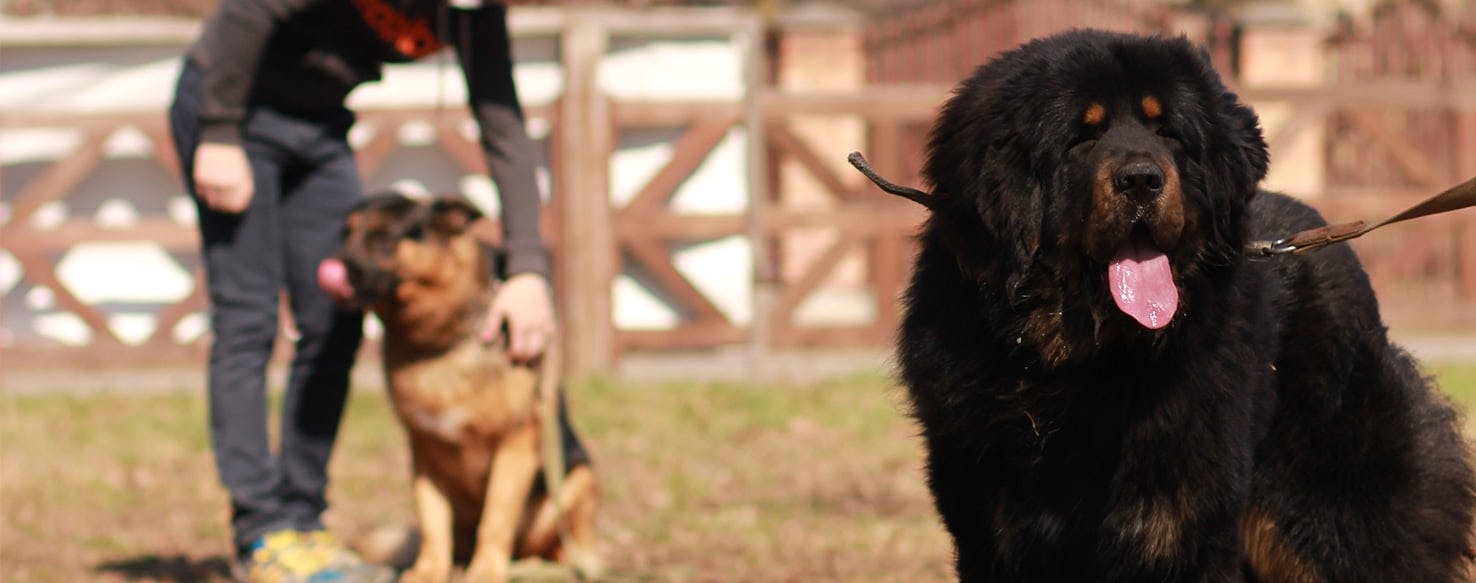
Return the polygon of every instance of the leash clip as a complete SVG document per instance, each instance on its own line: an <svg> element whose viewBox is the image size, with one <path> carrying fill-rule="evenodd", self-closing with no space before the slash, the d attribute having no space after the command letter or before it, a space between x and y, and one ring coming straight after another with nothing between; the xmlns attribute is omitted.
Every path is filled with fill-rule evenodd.
<svg viewBox="0 0 1476 583"><path fill-rule="evenodd" d="M1294 242L1293 238L1283 238L1272 242L1263 251L1263 255L1271 256L1291 253L1295 253L1302 248Z"/></svg>
<svg viewBox="0 0 1476 583"><path fill-rule="evenodd" d="M1247 254L1264 257L1269 257L1286 254L1296 253L1304 248L1297 244L1291 237L1270 241L1253 241L1246 246Z"/></svg>
<svg viewBox="0 0 1476 583"><path fill-rule="evenodd" d="M1294 254L1312 250L1335 243L1355 238L1367 232L1364 221L1356 221L1351 223L1329 225L1300 232L1288 237L1269 242L1259 241L1252 243L1246 247L1250 253L1268 257L1285 254Z"/></svg>

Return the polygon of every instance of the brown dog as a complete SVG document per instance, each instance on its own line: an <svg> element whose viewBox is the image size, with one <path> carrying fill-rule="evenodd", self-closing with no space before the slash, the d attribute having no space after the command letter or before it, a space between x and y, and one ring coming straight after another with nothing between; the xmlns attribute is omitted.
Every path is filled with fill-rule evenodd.
<svg viewBox="0 0 1476 583"><path fill-rule="evenodd" d="M514 557L541 557L573 565L586 577L599 572L593 536L596 486L587 455L570 427L557 389L556 346L534 367L508 361L503 345L488 346L477 339L478 329L494 296L499 253L481 236L488 224L469 202L451 197L421 203L400 195L373 196L348 216L342 252L319 270L324 288L373 310L384 324L383 357L387 384L396 414L409 435L413 465L413 484L421 535L418 554L404 581L446 581L456 561L467 563L466 578L472 581L504 581ZM562 470L540 475L548 430L558 431L561 444L548 459L564 458ZM556 497L547 496L549 480L556 483Z"/></svg>

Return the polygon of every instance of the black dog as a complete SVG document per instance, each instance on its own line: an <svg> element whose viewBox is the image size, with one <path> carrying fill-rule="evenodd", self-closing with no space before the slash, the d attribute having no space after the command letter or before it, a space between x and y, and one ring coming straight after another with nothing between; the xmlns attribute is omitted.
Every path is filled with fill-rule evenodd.
<svg viewBox="0 0 1476 583"><path fill-rule="evenodd" d="M1242 252L1246 241L1283 236L1324 223L1315 211L1289 198L1256 190L1268 165L1257 117L1224 87L1206 58L1186 41L1076 30L1027 44L979 68L943 107L931 135L923 174L935 189L906 303L898 350L902 374L928 447L928 479L938 509L956 544L958 576L967 581L1451 581L1465 575L1475 497L1468 453L1452 409L1421 375L1411 357L1388 341L1373 292L1353 252L1343 243L1308 255L1252 259Z"/></svg>

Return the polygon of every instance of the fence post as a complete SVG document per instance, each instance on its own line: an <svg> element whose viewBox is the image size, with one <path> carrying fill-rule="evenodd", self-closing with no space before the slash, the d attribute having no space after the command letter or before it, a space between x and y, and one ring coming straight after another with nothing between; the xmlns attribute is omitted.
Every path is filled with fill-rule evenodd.
<svg viewBox="0 0 1476 583"><path fill-rule="evenodd" d="M565 74L565 90L560 106L563 195L558 207L564 225L561 231L563 253L561 280L564 304L561 316L566 350L566 373L581 376L612 372L615 354L611 291L618 261L612 227L608 188L608 163L613 131L608 100L600 92L597 81L598 67L608 45L608 33L582 10L571 10L561 38L561 53Z"/></svg>
<svg viewBox="0 0 1476 583"><path fill-rule="evenodd" d="M752 373L760 378L765 375L773 346L769 313L772 307L777 274L771 253L772 247L765 217L770 195L767 139L765 135L762 98L768 85L766 26L757 18L752 18L738 35L738 41L743 47L745 92L743 108L743 118L747 147L747 179L749 188L747 217L749 242L752 255L752 306L748 353Z"/></svg>
<svg viewBox="0 0 1476 583"><path fill-rule="evenodd" d="M1273 87L1278 88L1315 87L1326 82L1322 34L1304 11L1289 6L1284 14L1279 11L1251 19L1244 23L1240 44L1239 82L1243 88ZM1326 204L1325 119L1315 104L1282 101L1252 103L1265 131L1272 136L1271 167L1263 183L1269 188L1287 193L1314 204Z"/></svg>

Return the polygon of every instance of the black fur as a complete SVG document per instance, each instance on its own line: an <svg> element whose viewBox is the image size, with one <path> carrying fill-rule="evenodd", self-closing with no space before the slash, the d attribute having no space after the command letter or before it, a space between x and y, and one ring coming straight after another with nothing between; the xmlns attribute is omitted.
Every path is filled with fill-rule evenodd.
<svg viewBox="0 0 1476 583"><path fill-rule="evenodd" d="M958 575L966 581L1166 581L1191 580L1452 581L1465 575L1475 497L1468 455L1455 414L1405 352L1390 343L1365 273L1345 243L1303 256L1251 259L1240 251L1249 239L1279 236L1324 223L1315 211L1285 196L1256 191L1267 167L1266 149L1255 115L1224 87L1205 56L1183 40L1077 30L1027 44L990 62L961 84L935 121L924 171L934 191L897 346L901 373L926 442L928 480L936 505L955 543ZM1134 229L1147 233L1169 256L1181 303L1169 326L1150 331L1115 308L1107 288L1101 241L1117 245ZM1112 144L1173 165L1179 203L1131 215L1113 198L1094 199L1095 170L1117 164ZM1081 114L1093 103L1105 106L1105 121L1086 124ZM1161 101L1161 115L1145 117L1140 101L1147 94Z"/></svg>

